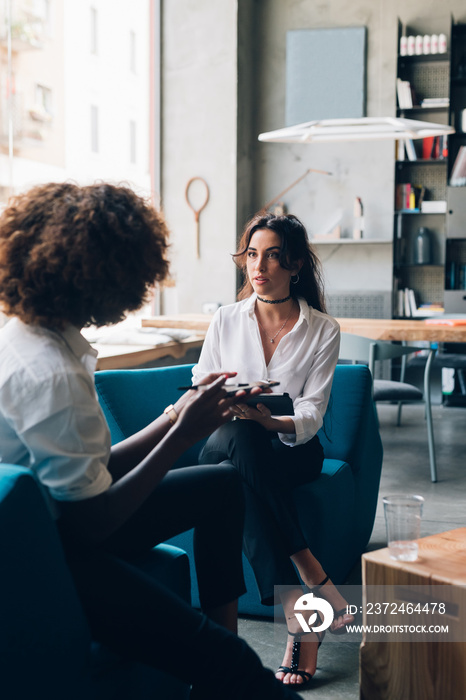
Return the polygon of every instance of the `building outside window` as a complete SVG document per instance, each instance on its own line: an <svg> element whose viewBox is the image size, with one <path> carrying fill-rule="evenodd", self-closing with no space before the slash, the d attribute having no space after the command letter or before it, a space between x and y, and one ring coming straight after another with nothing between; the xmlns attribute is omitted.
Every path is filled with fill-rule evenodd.
<svg viewBox="0 0 466 700"><path fill-rule="evenodd" d="M34 118L48 122L52 120L53 116L52 93L52 89L40 84L35 84L35 96L34 107L29 111L34 113Z"/></svg>
<svg viewBox="0 0 466 700"><path fill-rule="evenodd" d="M94 154L99 152L99 113L97 105L91 105L90 112L90 130L91 150Z"/></svg>
<svg viewBox="0 0 466 700"><path fill-rule="evenodd" d="M52 20L51 9L50 5L52 0L33 0L33 14L39 18L40 18L43 24L45 35L48 37L52 36Z"/></svg>
<svg viewBox="0 0 466 700"><path fill-rule="evenodd" d="M129 183L135 190L148 196L152 195L153 159L151 148L154 138L150 130L156 119L149 119L151 103L149 86L158 83L150 57L151 21L156 3L152 0L139 0L130 4L125 0L93 0L92 4L78 0L0 0L0 207L12 195L39 183L71 179L84 185L99 180ZM8 52L9 36L12 50Z"/></svg>
<svg viewBox="0 0 466 700"><path fill-rule="evenodd" d="M129 35L129 57L130 69L132 73L136 73L136 34L132 29Z"/></svg>
<svg viewBox="0 0 466 700"><path fill-rule="evenodd" d="M90 50L91 54L98 54L98 16L97 9L91 6L90 11Z"/></svg>
<svg viewBox="0 0 466 700"><path fill-rule="evenodd" d="M130 164L136 164L137 160L137 155L136 144L137 146L136 137L136 123L134 120L130 120L129 124L130 134Z"/></svg>

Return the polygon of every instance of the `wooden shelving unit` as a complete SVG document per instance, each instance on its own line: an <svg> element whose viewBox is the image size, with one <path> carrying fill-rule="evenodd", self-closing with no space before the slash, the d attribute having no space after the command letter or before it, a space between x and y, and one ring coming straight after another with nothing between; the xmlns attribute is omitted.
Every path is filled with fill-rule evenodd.
<svg viewBox="0 0 466 700"><path fill-rule="evenodd" d="M402 185L418 186L417 192L424 188L423 195L426 200L435 200L447 203L445 212L428 213L407 208L394 211L393 317L405 318L400 298L403 289L414 289L417 305L433 303L443 304L447 313L466 313L466 188L449 186L449 179L460 145L466 145L466 136L461 127L466 121L462 111L466 109L466 24L458 24L453 21L449 41L449 53L398 57L397 78L409 82L413 90L413 108L397 106L397 116L453 125L457 130L446 142L437 144L437 157L425 157L426 149L422 140L413 141L417 159L412 161L408 156L395 162L395 187ZM429 264L417 265L414 253L415 240L420 227L428 229L431 243L431 257ZM420 107L423 98L444 98L447 105ZM465 245L449 243L451 238L464 239ZM414 28L410 28L409 34L417 34ZM401 33L401 23L399 29L398 46ZM451 285L464 285L461 289Z"/></svg>

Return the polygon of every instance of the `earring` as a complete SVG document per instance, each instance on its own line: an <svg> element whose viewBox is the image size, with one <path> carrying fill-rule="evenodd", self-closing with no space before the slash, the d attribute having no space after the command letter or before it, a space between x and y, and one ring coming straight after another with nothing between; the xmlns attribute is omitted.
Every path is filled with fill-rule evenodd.
<svg viewBox="0 0 466 700"><path fill-rule="evenodd" d="M293 284L297 284L299 281L299 274L296 274L291 276L290 281ZM293 279L294 278L296 279Z"/></svg>

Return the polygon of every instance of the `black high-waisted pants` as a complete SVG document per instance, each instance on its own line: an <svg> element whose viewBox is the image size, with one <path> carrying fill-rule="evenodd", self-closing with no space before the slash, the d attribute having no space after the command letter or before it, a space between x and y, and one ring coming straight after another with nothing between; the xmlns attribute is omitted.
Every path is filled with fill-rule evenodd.
<svg viewBox="0 0 466 700"><path fill-rule="evenodd" d="M274 699L291 698L293 693L277 681L271 671L264 669L257 655L243 640L212 621L144 572L133 563L133 556L148 550L170 537L194 527L196 565L202 608L213 608L234 600L244 592L241 555L244 506L240 479L233 467L216 466L183 468L170 471L136 514L101 546L90 547L78 542L59 524L65 554L94 638L125 657L165 670L192 685L191 697L200 700L223 698L227 700L267 698Z"/></svg>
<svg viewBox="0 0 466 700"><path fill-rule="evenodd" d="M293 487L312 481L320 475L323 462L323 450L317 436L301 446L290 447L281 442L275 434L268 431L255 421L241 419L225 424L210 436L200 455L199 461L203 464L220 463L227 460L231 462L241 475L246 505L243 547L246 555L253 569L263 604L270 605L274 604L274 586L300 585L300 581L289 556L308 547L302 532L292 494Z"/></svg>

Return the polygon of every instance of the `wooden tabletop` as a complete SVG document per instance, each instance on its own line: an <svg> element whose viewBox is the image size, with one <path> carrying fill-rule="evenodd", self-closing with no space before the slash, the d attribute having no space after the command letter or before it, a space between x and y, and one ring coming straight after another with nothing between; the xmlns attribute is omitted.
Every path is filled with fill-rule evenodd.
<svg viewBox="0 0 466 700"><path fill-rule="evenodd" d="M337 318L342 331L379 340L399 341L462 342L466 342L466 325L453 327L449 326L428 324L423 320L362 319L358 318ZM142 326L181 328L194 330L206 333L213 315L201 314L179 314L167 316L158 316L142 320Z"/></svg>
<svg viewBox="0 0 466 700"><path fill-rule="evenodd" d="M213 315L209 314L201 314L188 313L185 314L154 316L149 318L143 319L141 323L142 327L173 328L181 328L190 330L201 331L205 333L208 329Z"/></svg>
<svg viewBox="0 0 466 700"><path fill-rule="evenodd" d="M365 627L360 652L360 700L463 700L466 696L466 648L464 622L466 615L466 528L461 528L419 539L419 559L413 563L391 560L386 549L363 554L362 565L365 600L362 623ZM438 632L442 628L449 630L443 635ZM410 603L412 613L407 609Z"/></svg>
<svg viewBox="0 0 466 700"><path fill-rule="evenodd" d="M98 351L97 370L122 369L132 368L151 363L164 357L170 356L176 359L180 359L184 357L189 350L201 348L204 340L204 335L194 334L188 338L180 341L172 341L155 345L149 345L145 346L137 345L113 345L93 343L93 347Z"/></svg>
<svg viewBox="0 0 466 700"><path fill-rule="evenodd" d="M397 341L406 341L410 342L417 341L444 342L466 342L466 325L454 326L428 324L423 320L364 319L353 318L337 318L342 332L363 336L378 340Z"/></svg>
<svg viewBox="0 0 466 700"><path fill-rule="evenodd" d="M379 579L376 572L381 572L381 567L399 571L408 572L415 577L424 578L439 584L445 584L466 585L466 527L452 530L418 539L419 549L418 559L413 562L400 561L390 558L388 547L363 554L362 558L364 562L363 568L366 572L371 567L370 584L388 584L390 580L386 573Z"/></svg>

